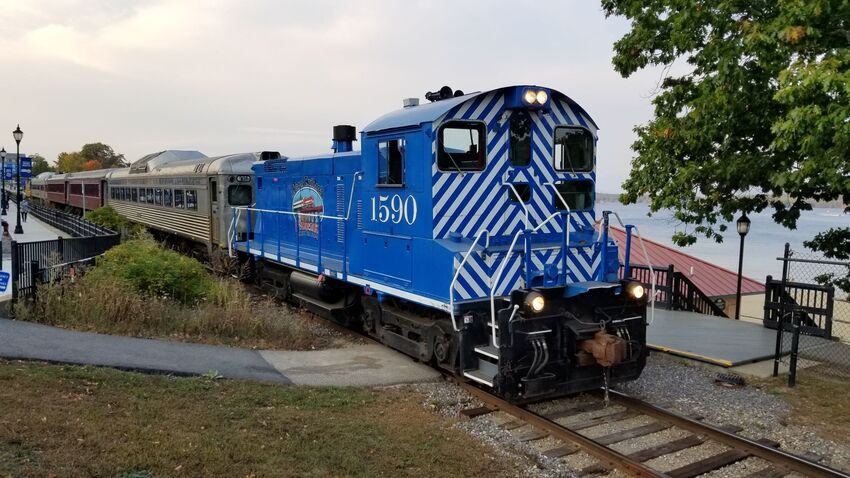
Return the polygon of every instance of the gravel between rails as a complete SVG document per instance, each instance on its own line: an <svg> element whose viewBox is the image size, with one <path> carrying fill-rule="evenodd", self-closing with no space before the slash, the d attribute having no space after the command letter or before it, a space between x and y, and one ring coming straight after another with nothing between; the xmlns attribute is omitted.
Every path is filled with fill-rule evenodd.
<svg viewBox="0 0 850 478"><path fill-rule="evenodd" d="M812 452L824 458L824 464L841 469L850 469L850 445L837 443L821 438L812 430L805 427L784 425L791 408L781 398L752 387L732 388L717 386L714 381L717 372L655 352L650 357L641 378L633 382L615 384L613 388L680 414L703 416L706 422L718 425L736 425L743 428L742 435L755 439L768 438L780 442L782 448L797 453ZM496 412L468 420L460 420L455 426L480 440L501 455L509 457L517 464L518 475L544 478L577 476L580 469L596 462L582 451L560 459L546 458L542 453L560 443L550 438L529 442L521 442L515 436L528 428L509 431L499 425L514 418L502 412ZM451 382L403 385L424 396L423 406L437 414L454 419L460 418L460 411L483 405ZM599 409L557 420L567 426L577 420L614 413L622 408L612 405L603 411L601 402L597 397L585 394L548 401L530 406L537 413L545 415L579 405L599 403ZM665 471L726 450L724 446L710 442L653 460L646 464ZM613 448L623 453L630 453L686 436L688 432L673 428L615 444ZM750 458L705 475L714 478L742 476L766 467L767 463L757 458ZM638 416L619 423L596 426L582 431L590 437L596 437L646 424L653 419ZM606 476L624 476L615 471Z"/></svg>

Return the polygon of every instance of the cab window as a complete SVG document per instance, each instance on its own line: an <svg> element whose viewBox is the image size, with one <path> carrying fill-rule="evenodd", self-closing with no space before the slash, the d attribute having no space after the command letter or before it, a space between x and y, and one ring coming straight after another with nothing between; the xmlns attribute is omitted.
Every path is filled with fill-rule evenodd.
<svg viewBox="0 0 850 478"><path fill-rule="evenodd" d="M404 173L404 152L405 142L402 138L389 141L378 143L378 184L385 186L402 186Z"/></svg>
<svg viewBox="0 0 850 478"><path fill-rule="evenodd" d="M566 210L564 200L571 211L585 210L589 210L593 208L593 182L589 180L580 180L576 181L566 181L554 183L560 196L553 191L553 202L558 210Z"/></svg>
<svg viewBox="0 0 850 478"><path fill-rule="evenodd" d="M512 166L528 166L531 162L531 119L529 113L524 110L515 110L512 115L510 121L510 161Z"/></svg>
<svg viewBox="0 0 850 478"><path fill-rule="evenodd" d="M228 188L228 203L233 206L249 206L251 203L252 195L251 186L247 185L230 185Z"/></svg>
<svg viewBox="0 0 850 478"><path fill-rule="evenodd" d="M593 169L594 143L592 134L587 130L583 128L573 127L556 127L554 137L554 166L556 170L575 173L582 172L591 172Z"/></svg>
<svg viewBox="0 0 850 478"><path fill-rule="evenodd" d="M438 139L438 154L437 160L439 169L446 172L481 171L486 167L486 142L485 125L479 122L457 121L450 121L439 130Z"/></svg>

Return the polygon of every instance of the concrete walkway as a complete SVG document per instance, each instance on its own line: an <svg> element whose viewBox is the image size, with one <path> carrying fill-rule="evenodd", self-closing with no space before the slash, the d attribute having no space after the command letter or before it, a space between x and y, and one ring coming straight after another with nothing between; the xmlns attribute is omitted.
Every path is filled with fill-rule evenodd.
<svg viewBox="0 0 850 478"><path fill-rule="evenodd" d="M269 381L285 384L309 385L364 386L388 385L436 380L440 376L437 371L388 348L377 344L357 345L345 348L316 351L259 351L232 347L185 343L80 332L27 322L0 319L0 357L8 359L20 359L72 364L103 366L129 370L180 375L199 375L214 371L227 378Z"/></svg>

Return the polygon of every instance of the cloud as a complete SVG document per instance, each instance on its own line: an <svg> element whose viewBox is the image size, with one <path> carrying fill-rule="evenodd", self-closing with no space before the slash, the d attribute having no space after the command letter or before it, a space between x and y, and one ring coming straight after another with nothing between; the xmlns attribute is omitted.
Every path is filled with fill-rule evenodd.
<svg viewBox="0 0 850 478"><path fill-rule="evenodd" d="M456 2L436 0L338 2L331 0L252 1L226 0L27 0L0 9L0 47L6 59L0 87L16 92L3 102L4 117L25 127L27 151L38 151L50 158L91 141L104 141L131 159L169 147L198 149L210 155L249 150L279 150L289 155L327 152L333 124L354 124L361 127L388 111L400 107L402 98L421 95L445 84L470 92L519 83L538 83L559 89L580 102L601 126L599 183L602 190L617 190L628 168L633 125L647 120L651 111L645 94L656 84L657 74L640 75L624 81L610 68L611 46L627 27L625 22L604 17L598 4L582 0L537 2L533 9L505 0Z"/></svg>

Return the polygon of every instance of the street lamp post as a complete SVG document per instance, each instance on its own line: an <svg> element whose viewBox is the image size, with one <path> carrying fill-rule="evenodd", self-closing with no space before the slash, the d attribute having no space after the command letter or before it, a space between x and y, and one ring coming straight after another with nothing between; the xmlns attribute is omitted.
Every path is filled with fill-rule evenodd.
<svg viewBox="0 0 850 478"><path fill-rule="evenodd" d="M16 151L17 168L16 175L17 188L16 197L17 204L16 205L17 218L14 233L17 234L23 234L23 229L21 223L21 202L22 198L20 188L20 143L23 137L23 133L18 124L17 129L13 131L13 138L15 139L17 148Z"/></svg>
<svg viewBox="0 0 850 478"><path fill-rule="evenodd" d="M0 215L4 216L7 214L6 207L6 199L5 176L5 164L6 152L4 146L0 151L0 159L2 162L2 179L0 179L0 183L2 183L2 195L0 195Z"/></svg>
<svg viewBox="0 0 850 478"><path fill-rule="evenodd" d="M741 238L740 242L739 259L737 283L736 296L735 317L736 321L740 319L741 292L742 276L742 271L744 247L744 240L749 231L751 222L749 218L744 214L737 220L737 230Z"/></svg>

